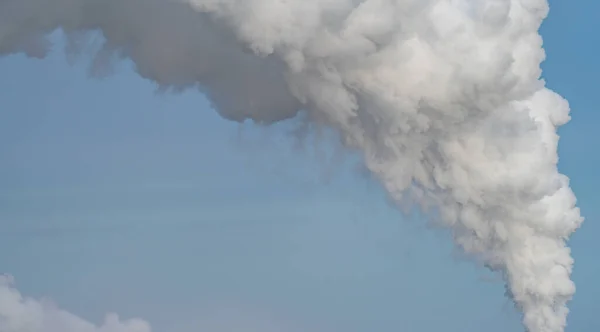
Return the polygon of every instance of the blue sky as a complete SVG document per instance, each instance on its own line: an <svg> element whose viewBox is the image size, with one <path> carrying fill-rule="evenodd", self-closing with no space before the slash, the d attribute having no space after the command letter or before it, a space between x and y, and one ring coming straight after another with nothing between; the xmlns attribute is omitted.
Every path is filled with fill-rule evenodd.
<svg viewBox="0 0 600 332"><path fill-rule="evenodd" d="M356 161L351 155L341 159L323 149L324 158L308 143L303 151L293 149L284 124L267 130L226 122L209 109L201 94L156 95L154 86L136 76L126 64L119 65L111 75L101 79L88 79L85 60L70 66L59 48L43 61L14 56L0 59L0 271L15 275L19 289L26 295L51 298L63 308L96 322L108 311L147 318L158 332L190 332L203 327L213 332L234 332L226 328L232 324L263 331L276 322L285 331L359 332L372 331L520 331L519 317L503 295L503 286L498 279L454 254L448 235L428 228L417 218L406 218L387 204L381 189L358 171ZM594 316L600 294L598 252L597 198L599 157L594 150L594 142L599 139L595 78L600 74L595 40L583 37L597 30L595 15L600 5L590 1L552 2L552 12L543 29L548 58L544 66L547 84L571 101L573 121L561 130L560 170L569 175L587 221L571 242L576 262L574 278L579 289L572 305L568 331L598 331L600 324Z"/></svg>

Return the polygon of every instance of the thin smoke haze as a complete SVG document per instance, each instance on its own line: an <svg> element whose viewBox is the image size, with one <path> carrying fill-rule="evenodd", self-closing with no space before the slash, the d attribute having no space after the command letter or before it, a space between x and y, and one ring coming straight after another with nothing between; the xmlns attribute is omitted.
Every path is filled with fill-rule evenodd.
<svg viewBox="0 0 600 332"><path fill-rule="evenodd" d="M438 218L441 224L452 231L456 244L475 260L503 276L510 297L523 314L523 324L529 332L564 332L568 313L567 304L576 290L570 278L573 262L566 240L583 223L567 178L557 171L557 128L569 121L569 105L561 96L546 88L539 67L545 56L538 30L549 9L546 0L115 0L0 0L0 54L24 53L32 57L43 57L50 46L46 36L59 28L69 37L68 52L85 50L89 34L101 32L105 39L92 64L99 67L111 59L131 58L139 74L166 89L199 88L224 118L236 121L250 120L268 124L295 117L302 110L315 125L334 129L348 148L362 152L367 169L382 183L391 198L399 203L412 202ZM12 314L3 306L0 317Z"/></svg>

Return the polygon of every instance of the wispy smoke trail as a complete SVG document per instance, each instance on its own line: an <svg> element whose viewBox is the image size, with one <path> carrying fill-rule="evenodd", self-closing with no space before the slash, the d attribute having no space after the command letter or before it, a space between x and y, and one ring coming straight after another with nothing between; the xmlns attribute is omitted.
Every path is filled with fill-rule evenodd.
<svg viewBox="0 0 600 332"><path fill-rule="evenodd" d="M557 171L557 127L569 121L569 103L543 85L540 64L545 57L538 29L549 9L546 0L72 0L0 0L0 53L23 52L36 57L45 55L45 35L60 28L71 37L70 49L76 49L85 31L101 31L107 40L96 59L98 64L114 55L132 59L141 75L167 88L198 87L209 96L221 116L238 121L246 119L269 123L295 116L299 110L306 110L312 122L337 130L346 146L362 151L366 165L377 176L395 201L412 200L433 212L453 232L458 246L488 267L502 273L515 304L522 310L524 324L530 332L562 332L566 324L567 304L576 289L570 278L573 261L565 241L582 221L567 179Z"/></svg>

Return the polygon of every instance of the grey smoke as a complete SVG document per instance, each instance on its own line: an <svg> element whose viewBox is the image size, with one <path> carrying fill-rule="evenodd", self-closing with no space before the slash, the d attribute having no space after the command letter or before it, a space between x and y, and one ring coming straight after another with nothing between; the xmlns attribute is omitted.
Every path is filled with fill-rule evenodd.
<svg viewBox="0 0 600 332"><path fill-rule="evenodd" d="M510 295L523 314L523 323L529 332L563 332L568 312L567 304L576 290L570 278L573 262L566 240L583 222L567 178L557 171L557 128L570 120L568 102L544 86L540 66L545 56L538 30L549 9L545 0L0 0L0 53L22 52L34 57L43 57L50 43L44 37L59 28L70 37L69 51L85 46L87 32L101 32L106 40L96 57L96 64L101 64L112 56L132 59L139 74L168 90L196 88L207 94L222 117L236 121L251 120L267 124L294 117L302 109L314 123L337 130L347 148L361 150L366 165L396 202L414 201L452 230L457 245L479 262L503 275Z"/></svg>

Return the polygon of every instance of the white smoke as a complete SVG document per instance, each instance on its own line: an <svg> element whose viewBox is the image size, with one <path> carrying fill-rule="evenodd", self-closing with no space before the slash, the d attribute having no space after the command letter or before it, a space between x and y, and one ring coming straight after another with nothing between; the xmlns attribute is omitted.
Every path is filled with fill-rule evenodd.
<svg viewBox="0 0 600 332"><path fill-rule="evenodd" d="M61 310L48 301L40 301L30 298L23 297L14 286L14 281L12 277L8 276L0 276L0 331L5 332L151 332L149 324L144 321L136 319L121 321L117 315L113 314L107 315L103 324L99 326L93 324L68 312Z"/></svg>
<svg viewBox="0 0 600 332"><path fill-rule="evenodd" d="M453 232L457 245L477 260L504 275L509 293L523 313L524 326L531 332L562 332L566 324L567 304L576 289L570 278L573 261L565 241L582 223L568 179L557 171L557 127L570 120L568 102L543 86L540 65L545 56L538 30L549 9L546 0L0 0L0 53L24 52L31 56L42 57L49 46L44 35L61 28L70 38L69 52L85 46L87 31L101 31L106 40L94 63L98 66L116 56L132 59L139 73L168 89L200 88L211 99L219 113L229 119L270 123L293 117L304 109L313 123L336 129L346 146L362 151L367 166L397 202L412 200L439 218Z"/></svg>

